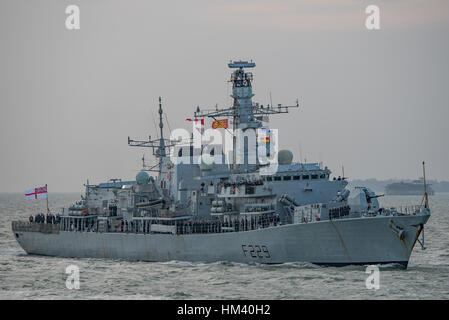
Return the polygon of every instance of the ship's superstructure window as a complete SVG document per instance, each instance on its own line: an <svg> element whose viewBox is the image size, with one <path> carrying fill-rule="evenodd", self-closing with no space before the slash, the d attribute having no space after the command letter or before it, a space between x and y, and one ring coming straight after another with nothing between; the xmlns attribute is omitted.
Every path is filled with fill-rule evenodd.
<svg viewBox="0 0 449 320"><path fill-rule="evenodd" d="M293 180L300 180L300 176L293 176Z"/></svg>
<svg viewBox="0 0 449 320"><path fill-rule="evenodd" d="M308 180L309 179L309 175L303 175L302 178L304 180Z"/></svg>
<svg viewBox="0 0 449 320"><path fill-rule="evenodd" d="M271 176L267 176L266 179L266 181L272 181L272 177Z"/></svg>
<svg viewBox="0 0 449 320"><path fill-rule="evenodd" d="M245 190L245 194L254 194L255 192L255 187L253 186L246 186Z"/></svg>
<svg viewBox="0 0 449 320"><path fill-rule="evenodd" d="M285 181L291 180L293 178L290 176L284 176L283 179Z"/></svg>
<svg viewBox="0 0 449 320"><path fill-rule="evenodd" d="M318 175L312 175L311 178L314 179L318 179Z"/></svg>
<svg viewBox="0 0 449 320"><path fill-rule="evenodd" d="M320 177L321 179L325 179L326 177L326 175L325 174L321 174Z"/></svg>
<svg viewBox="0 0 449 320"><path fill-rule="evenodd" d="M274 179L274 181L281 181L281 177L279 176L275 176Z"/></svg>

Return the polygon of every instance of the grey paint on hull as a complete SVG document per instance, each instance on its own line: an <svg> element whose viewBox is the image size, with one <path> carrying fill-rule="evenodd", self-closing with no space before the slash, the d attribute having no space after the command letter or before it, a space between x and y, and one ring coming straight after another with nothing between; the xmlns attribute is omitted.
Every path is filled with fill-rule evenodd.
<svg viewBox="0 0 449 320"><path fill-rule="evenodd" d="M169 261L173 260L213 262L220 261L228 261L248 263L252 262L265 263L306 262L330 265L400 263L407 266L412 250L421 230L421 226L427 222L429 215L411 216L381 217L346 219L300 224L292 224L251 231L211 234L172 235L160 234L72 232L62 231L58 234L45 234L37 232L18 232L18 242L27 253L41 255L80 258L105 258L148 261ZM391 228L391 220L396 225L404 228L404 236L402 240ZM264 245L269 253L257 251ZM251 248L255 248L254 252L250 252Z"/></svg>

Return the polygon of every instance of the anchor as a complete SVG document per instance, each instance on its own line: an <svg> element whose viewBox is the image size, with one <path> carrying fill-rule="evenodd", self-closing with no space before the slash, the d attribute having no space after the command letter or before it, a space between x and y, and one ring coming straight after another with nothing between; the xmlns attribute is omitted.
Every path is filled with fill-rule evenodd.
<svg viewBox="0 0 449 320"><path fill-rule="evenodd" d="M417 239L417 240L421 246L421 249L424 250L428 248L425 245L424 230L424 227L421 223L422 232L421 235L422 241L419 239Z"/></svg>
<svg viewBox="0 0 449 320"><path fill-rule="evenodd" d="M405 232L403 228L403 227L396 225L393 220L390 220L390 229L398 236L400 240L403 240L405 237Z"/></svg>

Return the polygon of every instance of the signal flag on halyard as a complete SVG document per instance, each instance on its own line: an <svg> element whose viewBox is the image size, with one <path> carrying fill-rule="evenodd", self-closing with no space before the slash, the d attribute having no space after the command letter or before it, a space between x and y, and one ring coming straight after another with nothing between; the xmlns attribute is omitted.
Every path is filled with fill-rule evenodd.
<svg viewBox="0 0 449 320"><path fill-rule="evenodd" d="M25 191L25 196L27 200L34 199L43 199L47 198L47 186L42 187L36 188L29 190Z"/></svg>
<svg viewBox="0 0 449 320"><path fill-rule="evenodd" d="M256 119L257 120L265 122L269 122L269 117L267 116L259 116L255 117Z"/></svg>
<svg viewBox="0 0 449 320"><path fill-rule="evenodd" d="M269 127L265 126L263 126L259 128L260 132L261 132L259 141L262 143L269 143L270 141L270 132Z"/></svg>
<svg viewBox="0 0 449 320"><path fill-rule="evenodd" d="M204 128L202 126L204 126L204 119L195 119L187 118L186 121L188 121L195 122L197 125L199 121L201 124L201 127L200 128L196 127L196 130L201 133L202 136L204 133Z"/></svg>
<svg viewBox="0 0 449 320"><path fill-rule="evenodd" d="M192 121L196 122L200 121L201 125L204 125L204 119L195 119L187 118L186 121Z"/></svg>
<svg viewBox="0 0 449 320"><path fill-rule="evenodd" d="M212 126L213 129L222 128L228 128L228 119L224 119L220 120L217 120L213 121Z"/></svg>

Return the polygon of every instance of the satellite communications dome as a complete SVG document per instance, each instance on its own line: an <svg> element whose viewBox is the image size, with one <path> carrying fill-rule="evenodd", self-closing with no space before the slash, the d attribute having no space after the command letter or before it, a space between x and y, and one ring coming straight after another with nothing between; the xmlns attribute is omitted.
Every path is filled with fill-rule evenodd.
<svg viewBox="0 0 449 320"><path fill-rule="evenodd" d="M141 185L142 184L147 184L149 182L149 178L150 178L147 172L143 171L140 171L136 176L136 180L137 184Z"/></svg>
<svg viewBox="0 0 449 320"><path fill-rule="evenodd" d="M210 170L213 168L214 164L214 157L207 153L203 154L199 157L199 162L200 170L204 171L205 170Z"/></svg>
<svg viewBox="0 0 449 320"><path fill-rule="evenodd" d="M292 163L293 157L293 153L289 150L282 150L278 152L278 163L281 165L289 165Z"/></svg>

